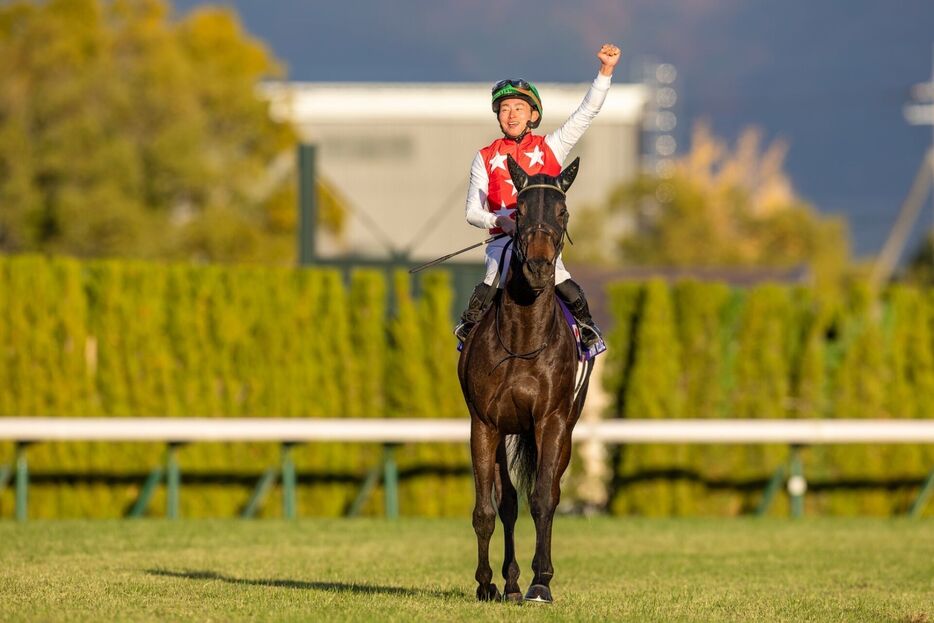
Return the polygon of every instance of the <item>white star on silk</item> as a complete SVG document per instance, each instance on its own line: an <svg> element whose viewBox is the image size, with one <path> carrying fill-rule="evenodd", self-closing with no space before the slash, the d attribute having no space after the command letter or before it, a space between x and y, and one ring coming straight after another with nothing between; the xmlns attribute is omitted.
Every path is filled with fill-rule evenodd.
<svg viewBox="0 0 934 623"><path fill-rule="evenodd" d="M502 216L509 217L516 209L510 209L506 208L506 205L504 201L501 201L501 208L493 213L498 216Z"/></svg>
<svg viewBox="0 0 934 623"><path fill-rule="evenodd" d="M544 152L540 150L539 146L537 144L532 152L523 152L530 160L530 166L537 164L544 165Z"/></svg>
<svg viewBox="0 0 934 623"><path fill-rule="evenodd" d="M506 171L505 163L507 156L498 152L490 158L489 163L491 171L500 168Z"/></svg>
<svg viewBox="0 0 934 623"><path fill-rule="evenodd" d="M515 187L515 183L510 179L505 179L506 183L512 186L512 195L517 195L517 192Z"/></svg>

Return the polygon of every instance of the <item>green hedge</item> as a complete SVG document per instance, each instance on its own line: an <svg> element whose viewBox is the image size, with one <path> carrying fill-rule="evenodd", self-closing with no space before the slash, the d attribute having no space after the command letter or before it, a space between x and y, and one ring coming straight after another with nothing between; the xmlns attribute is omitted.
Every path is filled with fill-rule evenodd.
<svg viewBox="0 0 934 623"><path fill-rule="evenodd" d="M0 259L0 415L271 417L467 417L456 377L456 353L451 333L452 289L447 272L431 272L414 285L408 275L359 270L346 279L336 270L176 265L21 256ZM934 409L934 293L895 286L875 305L864 288L855 288L842 300L827 301L808 288L768 285L746 290L690 281L673 285L653 281L612 285L607 297L614 320L602 380L612 399L613 417L660 418L925 418ZM757 506L766 481L788 455L783 446L636 445L615 450L616 477L611 485L610 512L653 516L745 513ZM38 443L28 449L32 474L31 517L118 517L135 501L146 474L163 459L162 444ZM805 451L809 510L816 513L887 515L904 511L934 460L934 447L902 446L816 446ZM179 450L183 474L182 516L231 516L242 508L261 473L280 459L275 443L190 444ZM401 512L414 515L467 515L474 499L469 457L465 444L406 445L399 450ZM301 515L337 516L347 508L367 470L379 459L380 448L363 444L302 444L294 451L300 478L298 505ZM0 496L0 516L12 516L13 494L9 487ZM12 464L13 445L0 442L0 465ZM281 507L275 493L261 513L276 517ZM381 492L377 491L363 512L381 513ZM165 498L157 497L149 507L160 515ZM772 512L786 513L786 502L780 495Z"/></svg>
<svg viewBox="0 0 934 623"><path fill-rule="evenodd" d="M613 398L612 417L653 418L934 418L934 294L902 286L892 287L876 305L865 288L855 287L843 301L826 300L807 288L766 285L732 292L721 284L682 283L672 286L656 280L645 284L616 284L610 288L609 299L614 322L603 385ZM787 446L692 446L639 445L618 450L609 508L613 513L650 515L735 514L751 512L760 502L766 481L787 459ZM845 445L806 448L803 459L810 486L806 508L813 513L890 515L905 512L918 491L918 484L934 466L934 449L929 445ZM780 495L770 512L787 514L787 498Z"/></svg>
<svg viewBox="0 0 934 623"><path fill-rule="evenodd" d="M456 379L456 343L450 332L451 289L446 272L429 273L419 285L423 296L416 302L408 293L408 274L395 276L399 314L387 324L387 282L381 271L356 271L346 284L336 270L171 265L118 261L80 262L76 260L26 256L0 259L0 415L102 416L397 417L466 417ZM163 444L39 443L30 447L30 517L119 517L136 499L146 474L163 459ZM279 462L276 443L188 444L179 450L183 479L182 516L231 516L244 506L260 473ZM294 452L300 479L297 508L302 515L340 516L352 500L365 473L380 458L380 447L360 444L302 444ZM465 447L404 447L400 457L402 513L425 515L460 514L473 503L468 454ZM12 516L13 494L9 487L0 497L0 516ZM0 465L12 465L13 445L0 442ZM363 512L381 513L381 496L378 491ZM270 497L262 513L279 515L279 499ZM165 498L155 497L149 508L160 515ZM217 474L234 475L232 482L217 482Z"/></svg>

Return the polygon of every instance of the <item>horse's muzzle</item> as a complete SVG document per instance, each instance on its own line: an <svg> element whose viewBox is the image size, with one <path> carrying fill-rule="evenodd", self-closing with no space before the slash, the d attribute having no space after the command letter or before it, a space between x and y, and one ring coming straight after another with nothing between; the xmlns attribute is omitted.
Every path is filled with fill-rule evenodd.
<svg viewBox="0 0 934 623"><path fill-rule="evenodd" d="M542 259L530 260L526 261L523 267L523 273L530 287L536 291L542 291L550 284L554 284L555 274L555 266L554 262Z"/></svg>

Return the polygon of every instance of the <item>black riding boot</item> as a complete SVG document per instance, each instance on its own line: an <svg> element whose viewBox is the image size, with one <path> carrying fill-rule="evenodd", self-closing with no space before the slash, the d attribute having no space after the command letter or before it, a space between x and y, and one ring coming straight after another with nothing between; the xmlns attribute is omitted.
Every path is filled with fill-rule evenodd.
<svg viewBox="0 0 934 623"><path fill-rule="evenodd" d="M556 290L559 296L565 303L579 326L581 333L581 340L584 348L588 349L602 338L602 334L592 318L584 293L580 286L572 280L568 279L557 285Z"/></svg>
<svg viewBox="0 0 934 623"><path fill-rule="evenodd" d="M481 281L475 288L470 298L467 309L463 313L459 323L453 332L461 342L465 341L473 326L479 321L486 309L486 305L489 292L491 286Z"/></svg>

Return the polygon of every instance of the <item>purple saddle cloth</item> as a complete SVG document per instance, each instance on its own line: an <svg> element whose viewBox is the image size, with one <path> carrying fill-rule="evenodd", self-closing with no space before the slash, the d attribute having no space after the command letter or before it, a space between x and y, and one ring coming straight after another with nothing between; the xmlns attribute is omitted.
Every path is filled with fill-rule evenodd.
<svg viewBox="0 0 934 623"><path fill-rule="evenodd" d="M555 297L557 301L565 319L572 331L577 346L578 358L581 362L587 361L606 351L607 347L604 340L601 338L588 349L584 349L581 339L580 330L574 318L563 301L559 297ZM458 340L457 347L458 352L462 351L463 347L463 343Z"/></svg>
<svg viewBox="0 0 934 623"><path fill-rule="evenodd" d="M607 347L604 340L600 337L589 349L585 349L581 340L580 330L573 316L570 312L566 305L560 298L556 297L564 316L574 335L578 352L578 359L582 362L590 360L607 350Z"/></svg>

